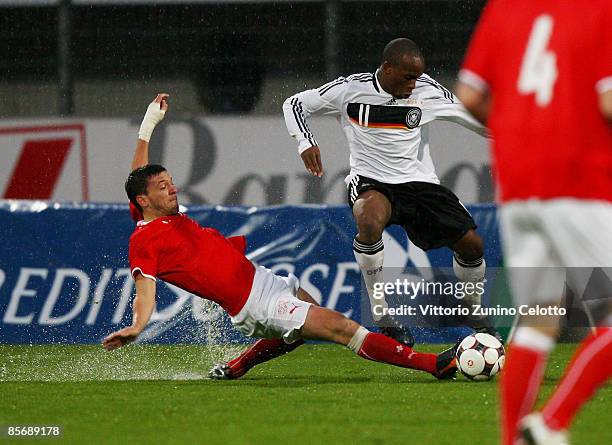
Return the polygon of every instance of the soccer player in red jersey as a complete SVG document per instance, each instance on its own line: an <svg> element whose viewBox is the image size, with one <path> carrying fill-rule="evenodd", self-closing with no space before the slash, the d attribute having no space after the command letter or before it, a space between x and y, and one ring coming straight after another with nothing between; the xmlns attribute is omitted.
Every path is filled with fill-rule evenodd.
<svg viewBox="0 0 612 445"><path fill-rule="evenodd" d="M565 282L576 295L584 297L588 281L601 271L606 274L598 291L606 308L599 311L601 326L582 342L554 393L540 413L532 413L549 352L557 340L559 317L536 314L521 317L509 348L508 357L500 385L501 396L502 444L516 444L520 434L530 444L568 444L567 429L579 409L612 374L612 318L610 314L612 247L612 4L609 0L574 1L492 0L486 7L471 42L459 79L457 94L469 111L492 130L492 150L498 193L502 237L516 304L559 306Z"/></svg>
<svg viewBox="0 0 612 445"><path fill-rule="evenodd" d="M304 339L324 340L344 345L364 358L398 366L426 371L441 379L453 377L457 369L453 348L436 355L416 352L411 348L381 334L373 333L337 312L320 306L301 288L295 276L283 277L275 275L267 268L254 265L245 257L246 241L244 237L226 238L213 228L205 228L179 211L176 188L169 173L161 166L148 164L148 145L153 129L163 118L168 107L166 94L159 94L149 106L141 127L132 166L133 170L126 181L126 191L130 200L132 215L138 223L130 239L129 261L136 288L132 325L109 335L102 341L105 350L113 350L135 340L148 322L155 305L157 278L171 283L197 296L216 302L228 313L235 328L246 336L262 338L238 358L218 369L212 377L229 379L240 377L257 364L288 352L302 344Z"/></svg>

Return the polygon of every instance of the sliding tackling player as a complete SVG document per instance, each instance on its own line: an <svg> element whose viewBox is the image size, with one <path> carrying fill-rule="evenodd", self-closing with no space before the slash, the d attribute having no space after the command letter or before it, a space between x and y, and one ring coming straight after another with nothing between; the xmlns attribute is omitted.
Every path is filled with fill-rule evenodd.
<svg viewBox="0 0 612 445"><path fill-rule="evenodd" d="M162 166L148 164L148 144L154 128L163 118L168 108L167 94L159 94L149 106L141 126L132 165L133 170L128 177L125 186L134 219L138 221L129 245L129 261L136 288L132 325L107 336L101 345L109 351L125 345L135 340L147 324L155 306L157 280L162 279L199 297L215 301L228 313L235 328L245 336L262 338L239 357L229 363L215 367L210 376L217 379L238 379L255 365L288 352L303 344L304 339L324 340L344 345L363 358L427 372L440 379L453 378L456 368L453 348L436 355L416 352L411 348L381 334L369 332L366 328L334 311L317 305L310 295L300 288L296 276L283 277L275 275L267 268L254 265L245 256L246 240L243 236L226 238L213 228L205 228L179 211L176 188L169 173Z"/></svg>

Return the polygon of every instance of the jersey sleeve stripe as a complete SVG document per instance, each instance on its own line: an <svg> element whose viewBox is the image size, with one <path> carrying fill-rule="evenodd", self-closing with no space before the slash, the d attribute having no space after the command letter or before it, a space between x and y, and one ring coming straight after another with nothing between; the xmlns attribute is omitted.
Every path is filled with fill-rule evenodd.
<svg viewBox="0 0 612 445"><path fill-rule="evenodd" d="M472 71L466 69L462 69L459 73L459 80L469 86L481 92L486 92L489 88L487 82L480 76Z"/></svg>
<svg viewBox="0 0 612 445"><path fill-rule="evenodd" d="M311 146L318 145L304 118L302 106L297 97L291 101L293 114L299 129L311 145Z"/></svg>
<svg viewBox="0 0 612 445"><path fill-rule="evenodd" d="M318 90L319 92L324 89L337 83L338 83L339 80L343 78L339 78L331 81L325 84L318 88Z"/></svg>
<svg viewBox="0 0 612 445"><path fill-rule="evenodd" d="M342 84L347 81L344 77L340 77L340 78L325 85L319 88L318 91L321 96L333 88L334 87Z"/></svg>
<svg viewBox="0 0 612 445"><path fill-rule="evenodd" d="M317 92L318 91L321 96L335 87L351 81L368 82L372 80L372 73L363 73L365 74L353 75L346 78L341 77L318 88Z"/></svg>
<svg viewBox="0 0 612 445"><path fill-rule="evenodd" d="M350 77L350 80L357 80L363 82L367 82L371 80L372 73L366 73L364 74L353 76Z"/></svg>
<svg viewBox="0 0 612 445"><path fill-rule="evenodd" d="M298 100L299 99L295 98L291 100L292 110L295 119L299 129L303 134L305 132L299 115L298 114L298 109L296 103L297 105Z"/></svg>
<svg viewBox="0 0 612 445"><path fill-rule="evenodd" d="M145 274L140 267L135 267L131 272L132 276L134 276L135 272L139 271L144 277L151 279L154 281L157 281L156 277L153 276L148 274Z"/></svg>
<svg viewBox="0 0 612 445"><path fill-rule="evenodd" d="M347 81L357 80L361 81L365 80L369 81L372 74L370 73L363 73L361 74L356 74L352 75L347 78Z"/></svg>
<svg viewBox="0 0 612 445"><path fill-rule="evenodd" d="M600 94L602 94L610 90L612 90L612 76L608 76L601 79L595 84L596 91Z"/></svg>
<svg viewBox="0 0 612 445"><path fill-rule="evenodd" d="M299 115L301 118L303 122L303 124L306 130L305 136L311 144L313 146L318 144L314 138L314 136L309 128L304 116L302 104L301 102L298 102L299 111Z"/></svg>
<svg viewBox="0 0 612 445"><path fill-rule="evenodd" d="M424 77L419 77L418 80L422 82L432 86L437 89L441 91L445 99L450 100L448 101L454 102L453 96L451 92L443 86L437 82L431 79Z"/></svg>

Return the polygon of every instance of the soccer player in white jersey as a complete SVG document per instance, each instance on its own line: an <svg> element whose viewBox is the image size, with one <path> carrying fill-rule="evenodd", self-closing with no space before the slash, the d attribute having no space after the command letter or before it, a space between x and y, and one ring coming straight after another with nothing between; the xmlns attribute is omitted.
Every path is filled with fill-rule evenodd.
<svg viewBox="0 0 612 445"><path fill-rule="evenodd" d="M282 107L289 134L298 141L299 152L307 170L312 174L321 177L323 169L319 145L308 125L308 118L315 113L338 116L350 148L350 174L346 179L348 198L358 230L353 242L354 255L361 269L372 307L373 318L384 333L409 345L414 342L410 330L388 315L380 316L388 306L386 300L374 297L374 286L383 280L384 247L382 237L385 227L394 224L402 225L413 244L424 250L446 246L454 251L453 268L459 280L476 284L485 278L482 238L475 231L476 225L471 215L451 191L440 185L429 151L428 135L423 126L435 120L453 121L482 135L486 134L484 127L471 117L452 93L426 74L424 58L418 46L410 39L400 38L388 43L384 49L381 64L375 73L363 73L339 78L316 89L306 90L287 99ZM470 317L466 322L474 329L498 335L486 318ZM465 299L466 305L480 304L481 295L475 292Z"/></svg>

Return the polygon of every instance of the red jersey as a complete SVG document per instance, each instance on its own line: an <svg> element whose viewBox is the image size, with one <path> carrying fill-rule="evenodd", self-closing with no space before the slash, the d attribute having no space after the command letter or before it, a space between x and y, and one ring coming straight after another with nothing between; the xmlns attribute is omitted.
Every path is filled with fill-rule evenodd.
<svg viewBox="0 0 612 445"><path fill-rule="evenodd" d="M461 81L482 91L490 90L492 102L488 123L493 135L492 148L499 199L503 201L533 198L549 199L563 197L612 201L612 132L598 105L598 95L612 88L612 0L569 1L547 0L493 0L486 7L471 42L460 76Z"/></svg>
<svg viewBox="0 0 612 445"><path fill-rule="evenodd" d="M129 256L130 268L133 275L138 270L146 277L154 279L158 278L200 297L214 301L220 305L232 316L236 315L243 307L249 295L252 286L255 270L253 265L244 255L246 240L244 236L225 238L215 229L202 227L196 222L182 213L170 216L157 218L147 223L139 221L130 239ZM138 219L139 212L131 205L132 216Z"/></svg>

